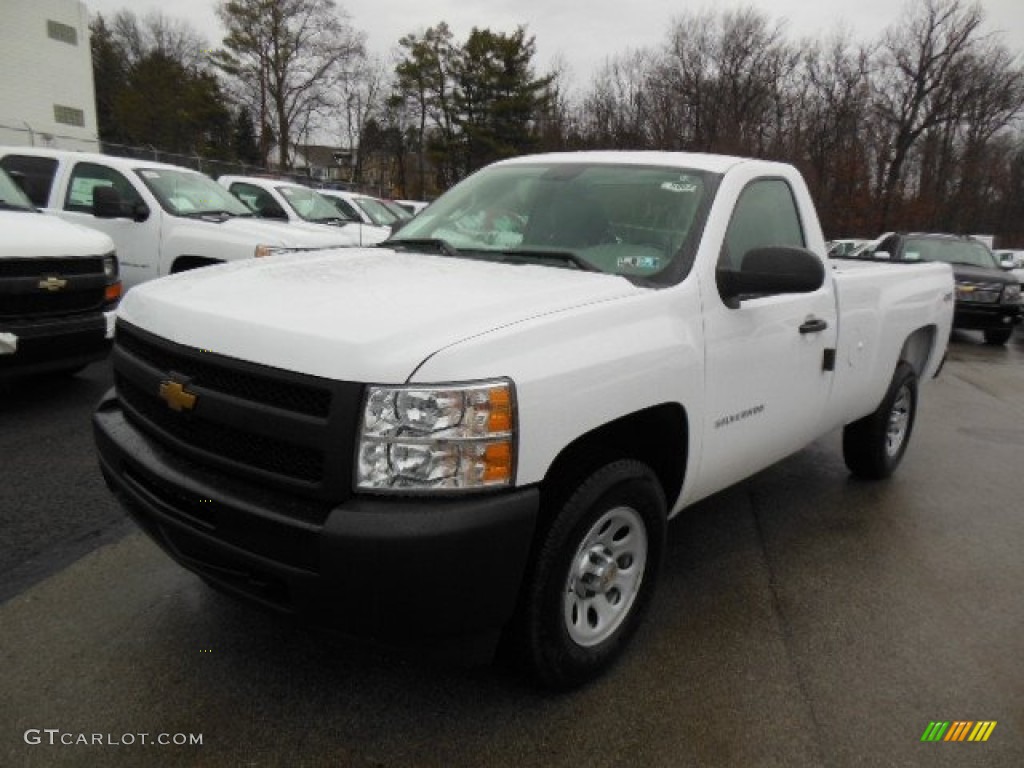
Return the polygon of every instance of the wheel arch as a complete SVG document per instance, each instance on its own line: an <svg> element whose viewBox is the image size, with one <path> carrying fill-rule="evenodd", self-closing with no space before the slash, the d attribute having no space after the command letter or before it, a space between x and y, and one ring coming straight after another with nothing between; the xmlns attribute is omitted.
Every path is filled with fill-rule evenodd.
<svg viewBox="0 0 1024 768"><path fill-rule="evenodd" d="M549 519L582 481L601 466L617 459L630 458L646 463L659 479L669 510L680 494L685 476L688 457L689 433L688 414L680 403L662 403L620 417L578 437L561 450L549 467L541 484L541 516ZM541 530L547 521L542 519Z"/></svg>
<svg viewBox="0 0 1024 768"><path fill-rule="evenodd" d="M223 260L200 256L192 255L182 255L176 257L171 267L170 273L173 274L207 266L223 263Z"/></svg>
<svg viewBox="0 0 1024 768"><path fill-rule="evenodd" d="M903 345L897 362L906 362L913 368L918 379L923 379L925 373L932 361L932 357L936 350L937 327L933 325L928 325L917 329L908 336Z"/></svg>

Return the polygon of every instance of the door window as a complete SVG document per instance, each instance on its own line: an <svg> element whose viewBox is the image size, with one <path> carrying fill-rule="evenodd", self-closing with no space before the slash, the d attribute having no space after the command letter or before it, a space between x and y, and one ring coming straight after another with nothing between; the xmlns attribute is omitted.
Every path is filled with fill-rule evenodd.
<svg viewBox="0 0 1024 768"><path fill-rule="evenodd" d="M781 179L761 179L748 184L739 197L728 228L719 261L719 268L741 271L744 256L752 249L769 246L784 246L805 247L806 242L794 197L788 183Z"/></svg>
<svg viewBox="0 0 1024 768"><path fill-rule="evenodd" d="M143 203L141 196L131 183L119 172L109 167L92 163L83 162L76 164L70 179L64 206L64 210L86 213L92 213L94 191L97 186L112 187L116 189L126 210L130 210L136 204Z"/></svg>
<svg viewBox="0 0 1024 768"><path fill-rule="evenodd" d="M55 158L14 155L9 155L0 159L0 166L13 178L18 182L33 204L38 207L47 207L51 188L57 167L58 162Z"/></svg>

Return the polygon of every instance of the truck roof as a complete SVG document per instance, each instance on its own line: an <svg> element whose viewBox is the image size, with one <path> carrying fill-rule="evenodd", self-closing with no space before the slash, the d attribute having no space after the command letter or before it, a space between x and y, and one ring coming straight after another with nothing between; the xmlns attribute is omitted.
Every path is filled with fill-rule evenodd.
<svg viewBox="0 0 1024 768"><path fill-rule="evenodd" d="M102 163L121 170L131 170L140 167L184 171L199 173L192 168L145 159L129 158L90 152L81 152L73 150L17 146L0 146L0 156L12 154L39 157L47 157L59 160L66 159L88 161Z"/></svg>
<svg viewBox="0 0 1024 768"><path fill-rule="evenodd" d="M791 168L788 164L732 156L701 153L653 151L620 151L601 150L597 151L568 152L533 155L511 158L498 164L503 165L538 162L591 163L617 165L674 166L687 169L706 171L721 174L740 164L756 164L771 168Z"/></svg>

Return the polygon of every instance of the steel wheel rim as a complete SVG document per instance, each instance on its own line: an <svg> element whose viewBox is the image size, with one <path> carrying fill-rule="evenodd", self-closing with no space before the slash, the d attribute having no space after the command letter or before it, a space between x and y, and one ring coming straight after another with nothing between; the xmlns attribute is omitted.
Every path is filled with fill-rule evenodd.
<svg viewBox="0 0 1024 768"><path fill-rule="evenodd" d="M888 422L886 438L886 454L891 458L896 456L902 447L909 429L912 400L912 394L909 387L904 384L900 389L891 409Z"/></svg>
<svg viewBox="0 0 1024 768"><path fill-rule="evenodd" d="M630 613L643 580L648 554L648 539L645 525L639 513L633 508L621 506L609 510L600 516L587 532L572 558L563 594L563 618L566 631L573 642L584 647L592 647L606 640L618 630Z"/></svg>

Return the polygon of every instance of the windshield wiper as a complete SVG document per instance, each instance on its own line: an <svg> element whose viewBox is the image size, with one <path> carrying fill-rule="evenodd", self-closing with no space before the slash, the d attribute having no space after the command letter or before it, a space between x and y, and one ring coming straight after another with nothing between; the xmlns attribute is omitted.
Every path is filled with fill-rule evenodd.
<svg viewBox="0 0 1024 768"><path fill-rule="evenodd" d="M214 209L208 210L183 212L178 215L190 218L199 218L214 219L218 221L223 221L232 218L250 218L255 215L251 213L238 213L224 209Z"/></svg>
<svg viewBox="0 0 1024 768"><path fill-rule="evenodd" d="M513 249L509 250L495 251L488 253L497 253L501 255L514 258L519 257L527 260L550 261L559 261L582 271L597 272L603 272L598 267L574 253L570 251L544 250L532 250Z"/></svg>
<svg viewBox="0 0 1024 768"><path fill-rule="evenodd" d="M460 255L460 251L445 240L438 238L424 238L420 239L403 239L387 240L381 243L379 247L394 248L405 246L415 249L420 248L428 248L447 256L456 257Z"/></svg>

